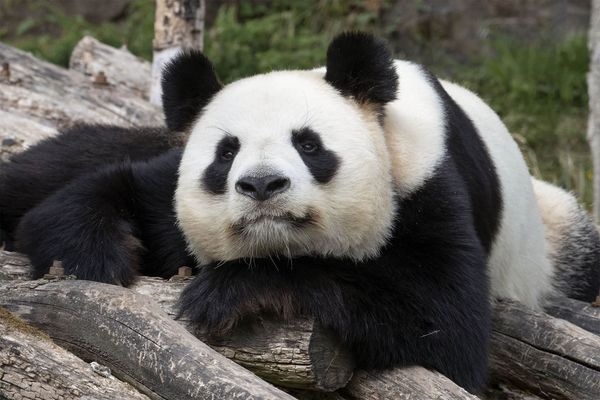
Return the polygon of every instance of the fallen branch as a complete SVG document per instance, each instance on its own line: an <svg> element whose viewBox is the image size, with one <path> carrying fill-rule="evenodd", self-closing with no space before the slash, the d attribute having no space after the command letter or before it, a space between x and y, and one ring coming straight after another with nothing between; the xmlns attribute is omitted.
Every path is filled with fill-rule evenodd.
<svg viewBox="0 0 600 400"><path fill-rule="evenodd" d="M124 89L141 98L147 100L150 88L151 76L151 63L135 56L125 48L118 49L102 43L90 36L86 36L78 42L72 53L69 64L69 69L81 72L92 80L96 77L104 75L108 84Z"/></svg>
<svg viewBox="0 0 600 400"><path fill-rule="evenodd" d="M95 373L89 365L53 342L47 335L28 325L0 307L0 398L42 400L91 398L101 400L127 399L140 400L148 399L148 397L139 393L129 385L118 380L111 376L102 376Z"/></svg>
<svg viewBox="0 0 600 400"><path fill-rule="evenodd" d="M595 400L600 398L600 337L561 319L553 318L544 313L531 311L513 302L503 301L496 304L493 321L493 330L491 350L491 368L493 377L499 381L510 383L546 397L579 400Z"/></svg>
<svg viewBox="0 0 600 400"><path fill-rule="evenodd" d="M124 126L162 125L163 119L161 110L128 90L123 88L116 82L112 83L97 76L90 78L77 71L64 69L38 59L27 53L0 43L0 109L7 113L13 114L15 118L25 118L54 130L69 126L77 121L91 123L106 123ZM22 128L12 133L10 137L0 136L0 142L6 138L23 142L26 147L40 138L30 134L21 136ZM44 136L52 131L40 128L36 129Z"/></svg>
<svg viewBox="0 0 600 400"><path fill-rule="evenodd" d="M327 391L332 391L345 386L352 375L353 367L351 357L339 345L336 339L328 332L315 325L313 321L306 319L283 323L266 320L251 327L241 327L229 337L217 341L204 338L211 347L274 384L286 387ZM425 393L432 388L446 388L446 393L456 392L463 396L464 391L440 374L420 368L388 372L379 375L359 374L360 380L350 385L349 396L376 391L383 381L387 381L386 387L387 393L396 396L410 394L414 390ZM176 302L186 282L178 281L166 281L159 278L141 277L130 289L136 292L151 297L165 311L172 317L176 314ZM18 253L0 252L0 273L15 279L28 279L27 259ZM191 329L186 321L178 321ZM104 352L109 352L108 348L103 348ZM463 397L448 397L462 399Z"/></svg>
<svg viewBox="0 0 600 400"><path fill-rule="evenodd" d="M590 332L600 335L600 307L591 305L592 304L568 298L554 298L545 306L545 311L552 316L566 320Z"/></svg>
<svg viewBox="0 0 600 400"><path fill-rule="evenodd" d="M7 162L12 155L22 151L29 145L33 144L37 141L57 134L56 128L33 120L25 116L19 115L14 113L10 113L0 110L0 162Z"/></svg>
<svg viewBox="0 0 600 400"><path fill-rule="evenodd" d="M436 372L428 370L422 367L409 367L407 368L399 368L389 371L374 373L363 371L357 371L347 387L342 390L342 394L352 399L368 400L391 399L404 399L419 400L434 399L457 400L474 400L478 398L454 384L451 380Z"/></svg>
<svg viewBox="0 0 600 400"><path fill-rule="evenodd" d="M494 381L508 383L545 397L546 392L558 398L577 399L600 398L600 337L568 322L540 312L533 312L518 304L506 301L498 303L495 309L491 356ZM284 325L265 321L249 330L240 331L220 343L212 342L211 346L274 383L291 387L332 390L343 385L352 372L348 355L334 353L336 341L309 321L299 321ZM435 394L445 398L464 398L469 395L440 374L420 368L410 369L400 369L379 374L357 372L341 395L352 398L402 397L416 393ZM185 282L143 277L130 289L152 297L171 317L176 313L175 305ZM15 253L0 252L0 273L19 279L27 279L27 263L25 258ZM311 352L311 342L329 343L321 347L328 351L322 353L338 364L336 373L327 378L323 377L323 368L314 368L320 361L314 358L315 352ZM289 365L290 356L295 349L303 369L311 364L312 372L300 374L300 378L287 376L291 369L277 376L279 365ZM592 308L586 316L588 323L597 322L593 314L596 310ZM281 345L291 338L294 344L285 346L285 351L280 351ZM327 385L322 382L334 382Z"/></svg>
<svg viewBox="0 0 600 400"><path fill-rule="evenodd" d="M128 382L141 392L154 399L191 399L206 398L229 399L265 398L292 399L292 397L277 389L209 348L172 320L148 297L137 294L126 288L87 281L63 280L52 282L39 280L21 282L17 281L0 283L0 304L29 323L45 331L58 344L86 360L94 360L109 367L118 378Z"/></svg>

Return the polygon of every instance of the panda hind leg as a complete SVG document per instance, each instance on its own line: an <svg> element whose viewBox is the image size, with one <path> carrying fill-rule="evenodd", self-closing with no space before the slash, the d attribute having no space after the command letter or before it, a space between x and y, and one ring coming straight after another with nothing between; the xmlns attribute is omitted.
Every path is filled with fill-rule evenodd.
<svg viewBox="0 0 600 400"><path fill-rule="evenodd" d="M549 249L549 256L554 268L554 286L558 292L571 298L583 301L593 301L600 293L600 237L598 229L583 207L577 203L576 198L570 193L549 183L532 178L533 187L540 210L546 233L546 239Z"/></svg>
<svg viewBox="0 0 600 400"><path fill-rule="evenodd" d="M17 249L28 255L32 263L32 277L41 278L48 270L54 260L61 260L66 274L75 275L80 279L96 281L127 286L134 281L144 249L137 235L134 218L135 206L135 195L131 163L124 163L102 168L96 172L80 176L33 208L22 218L17 229Z"/></svg>

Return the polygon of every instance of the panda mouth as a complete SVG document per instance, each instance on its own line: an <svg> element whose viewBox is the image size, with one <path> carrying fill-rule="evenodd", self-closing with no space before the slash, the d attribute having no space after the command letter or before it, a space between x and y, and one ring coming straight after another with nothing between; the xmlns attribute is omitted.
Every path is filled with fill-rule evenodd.
<svg viewBox="0 0 600 400"><path fill-rule="evenodd" d="M238 235L241 235L247 232L247 228L258 225L271 223L284 224L293 228L302 228L308 225L316 224L316 213L310 209L307 213L300 217L294 215L290 213L286 213L281 215L271 215L265 214L252 218L243 218L239 220L231 226L232 232Z"/></svg>

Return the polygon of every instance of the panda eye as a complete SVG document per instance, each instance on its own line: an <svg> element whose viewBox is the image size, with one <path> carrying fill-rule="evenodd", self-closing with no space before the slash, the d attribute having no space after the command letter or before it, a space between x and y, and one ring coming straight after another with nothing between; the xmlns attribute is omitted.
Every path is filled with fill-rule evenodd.
<svg viewBox="0 0 600 400"><path fill-rule="evenodd" d="M221 153L221 159L225 161L230 161L234 159L235 153L231 150L223 150Z"/></svg>
<svg viewBox="0 0 600 400"><path fill-rule="evenodd" d="M306 142L302 144L301 145L302 151L305 153L311 153L315 152L318 148L318 146L316 143L312 142Z"/></svg>

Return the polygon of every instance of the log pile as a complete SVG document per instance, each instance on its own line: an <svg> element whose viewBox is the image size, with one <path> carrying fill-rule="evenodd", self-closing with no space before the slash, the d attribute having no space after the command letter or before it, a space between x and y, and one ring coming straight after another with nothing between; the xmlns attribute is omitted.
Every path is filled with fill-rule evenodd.
<svg viewBox="0 0 600 400"><path fill-rule="evenodd" d="M266 320L251 326L239 327L229 338L192 337L193 329L185 320L174 321L177 297L187 282L183 279L164 280L159 278L142 277L130 288L66 279L28 281L28 259L16 253L0 252L0 305L32 325L44 331L57 343L87 361L96 361L110 368L115 376L129 383L143 394L160 398L195 398L189 382L216 381L206 366L219 366L217 375L226 376L228 396L236 390L262 387L254 381L241 380L238 384L235 365L219 355L224 356L269 382L301 398L315 394L307 391L335 392L335 396L354 399L413 398L419 393L425 398L476 399L438 373L415 367L376 373L354 370L350 354L338 344L335 337L308 319L283 323ZM492 380L511 393L509 398L534 399L533 392L543 398L574 399L600 399L600 337L574 324L542 312L531 311L513 302L505 301L495 305L491 355ZM600 324L600 309L577 304L577 314L589 323ZM550 312L563 304L565 299L555 299L549 305ZM283 392L272 392L273 398L286 398ZM218 382L218 388L223 389L223 382ZM498 389L489 397L498 396Z"/></svg>
<svg viewBox="0 0 600 400"><path fill-rule="evenodd" d="M309 319L281 322L266 319L250 326L240 326L231 336L219 338L202 337L186 320L175 320L177 298L187 282L185 277L169 280L141 277L130 289L63 277L33 281L28 278L29 261L23 255L0 251L0 398L19 399L85 398L180 399L208 398L327 399L477 399L600 399L600 308L568 299L551 299L544 312L534 312L512 302L498 302L495 306L491 356L492 383L489 390L476 396L465 391L440 374L421 367L413 367L375 373L355 370L351 355L330 332ZM131 126L162 124L162 112L146 100L150 66L122 49L114 49L85 37L72 54L70 70L58 68L15 49L0 44L0 64L9 66L0 73L0 154L4 159L43 138L56 134L60 129L83 120Z"/></svg>
<svg viewBox="0 0 600 400"><path fill-rule="evenodd" d="M76 69L67 70L36 58L32 55L0 43L0 156L3 160L41 139L56 134L59 129L67 127L79 122L94 122L130 126L159 125L163 123L162 111L156 106L149 103L135 87L142 82L138 80L130 85L123 85L123 76L129 81L136 70L143 74L150 70L149 64L140 61L123 50L113 49L112 53L105 52L105 47L92 39L83 39L71 59L71 63ZM114 60L113 68L102 70L100 66L109 64Z"/></svg>

